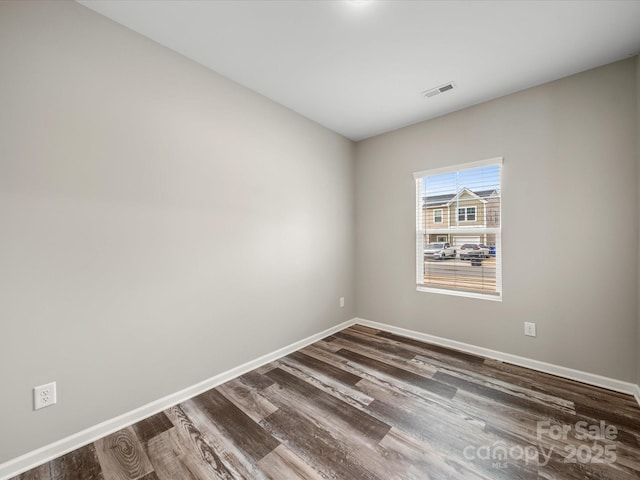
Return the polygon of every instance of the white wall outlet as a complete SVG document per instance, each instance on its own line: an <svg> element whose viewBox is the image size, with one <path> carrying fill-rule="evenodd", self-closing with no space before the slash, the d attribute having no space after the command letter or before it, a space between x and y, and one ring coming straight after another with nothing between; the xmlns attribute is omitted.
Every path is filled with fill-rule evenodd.
<svg viewBox="0 0 640 480"><path fill-rule="evenodd" d="M343 308L345 305L345 299L344 297L340 297L339 300L339 304L340 308Z"/></svg>
<svg viewBox="0 0 640 480"><path fill-rule="evenodd" d="M57 402L56 381L48 384L34 387L33 392L34 410L36 410L53 405Z"/></svg>
<svg viewBox="0 0 640 480"><path fill-rule="evenodd" d="M524 333L526 336L530 336L535 337L536 335L536 324L531 322L524 322Z"/></svg>

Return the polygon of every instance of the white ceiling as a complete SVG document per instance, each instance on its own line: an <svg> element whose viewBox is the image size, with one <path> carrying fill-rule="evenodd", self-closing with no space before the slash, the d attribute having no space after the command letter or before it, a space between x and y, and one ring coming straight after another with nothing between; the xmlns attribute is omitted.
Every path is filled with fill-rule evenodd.
<svg viewBox="0 0 640 480"><path fill-rule="evenodd" d="M262 1L142 0L77 0L82 4L353 140L359 140L637 54L640 50L640 1L376 1L360 2L345 0ZM429 99L424 98L421 92L451 81L456 82L456 89Z"/></svg>

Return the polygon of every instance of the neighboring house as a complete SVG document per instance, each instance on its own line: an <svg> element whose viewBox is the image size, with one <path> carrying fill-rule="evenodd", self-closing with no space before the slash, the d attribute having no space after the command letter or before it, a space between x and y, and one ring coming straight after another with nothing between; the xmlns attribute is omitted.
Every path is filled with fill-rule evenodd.
<svg viewBox="0 0 640 480"><path fill-rule="evenodd" d="M480 229L498 227L500 220L500 197L497 190L486 190L474 192L464 186L457 194L423 197L423 216L425 229L429 232L424 240L428 243L433 242L449 242L453 247L458 247L465 243L479 243L487 245L495 245L495 234L480 233L474 234L466 230L464 234L456 234L456 230L474 228Z"/></svg>

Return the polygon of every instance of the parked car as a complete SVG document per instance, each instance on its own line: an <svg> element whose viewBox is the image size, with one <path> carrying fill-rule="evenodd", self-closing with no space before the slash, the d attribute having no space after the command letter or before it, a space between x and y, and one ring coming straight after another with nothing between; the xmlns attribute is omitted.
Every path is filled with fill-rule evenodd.
<svg viewBox="0 0 640 480"><path fill-rule="evenodd" d="M425 259L430 258L438 260L443 260L447 258L455 258L457 253L455 249L447 242L434 242L427 245L424 251L424 255Z"/></svg>
<svg viewBox="0 0 640 480"><path fill-rule="evenodd" d="M489 248L481 244L475 244L469 243L465 244L460 247L460 260L468 260L472 258L489 258L490 254Z"/></svg>

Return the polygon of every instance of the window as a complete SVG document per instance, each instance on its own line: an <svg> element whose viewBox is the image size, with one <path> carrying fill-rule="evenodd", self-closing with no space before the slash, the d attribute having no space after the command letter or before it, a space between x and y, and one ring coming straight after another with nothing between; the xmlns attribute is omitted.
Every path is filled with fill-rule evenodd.
<svg viewBox="0 0 640 480"><path fill-rule="evenodd" d="M502 300L501 191L502 157L483 161L414 173L416 188L416 282L418 291L439 293L495 300Z"/></svg>
<svg viewBox="0 0 640 480"><path fill-rule="evenodd" d="M467 207L465 208L459 208L458 211L458 220L461 222L469 221L468 222L476 221L476 207Z"/></svg>

